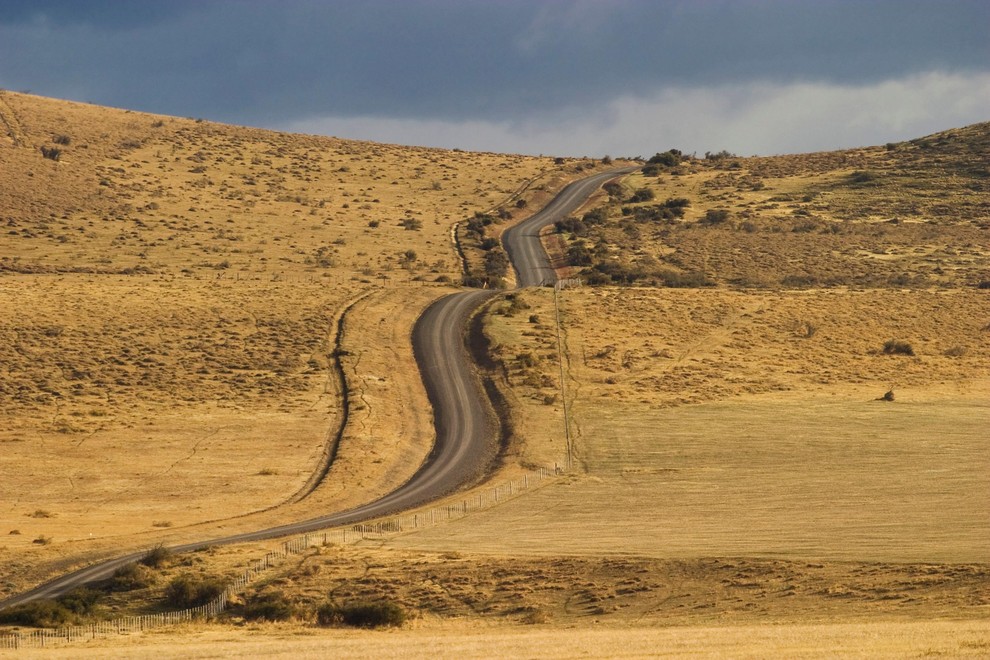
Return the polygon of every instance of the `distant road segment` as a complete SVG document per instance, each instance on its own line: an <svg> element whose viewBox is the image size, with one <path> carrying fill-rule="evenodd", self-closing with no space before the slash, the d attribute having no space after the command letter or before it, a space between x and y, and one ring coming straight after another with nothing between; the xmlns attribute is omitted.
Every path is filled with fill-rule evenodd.
<svg viewBox="0 0 990 660"><path fill-rule="evenodd" d="M638 168L630 167L597 174L574 182L565 187L549 204L536 214L504 232L501 239L515 271L518 287L541 286L552 284L557 280L554 270L540 240L540 232L542 228L559 220L581 207L596 190L607 181L618 176L632 172Z"/></svg>

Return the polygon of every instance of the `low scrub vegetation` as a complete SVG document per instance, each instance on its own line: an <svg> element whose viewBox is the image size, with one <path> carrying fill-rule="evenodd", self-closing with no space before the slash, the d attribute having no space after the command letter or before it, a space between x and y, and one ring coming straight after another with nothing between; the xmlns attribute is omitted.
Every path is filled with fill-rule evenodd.
<svg viewBox="0 0 990 660"><path fill-rule="evenodd" d="M133 591L146 588L154 585L157 581L154 571L146 565L139 563L132 563L122 567L115 572L108 582L106 586L110 591L121 592Z"/></svg>
<svg viewBox="0 0 990 660"><path fill-rule="evenodd" d="M375 602L360 602L341 605L331 602L326 603L318 608L316 615L318 624L325 626L345 626L367 628L398 627L404 623L407 617L404 609L399 605L390 601L377 601Z"/></svg>
<svg viewBox="0 0 990 660"><path fill-rule="evenodd" d="M161 568L170 564L174 557L174 553L169 549L162 545L157 545L146 553L138 562L146 567L155 568Z"/></svg>
<svg viewBox="0 0 990 660"><path fill-rule="evenodd" d="M101 592L86 588L79 588L55 599L38 600L0 611L0 624L39 627L54 627L81 623L94 613L102 597Z"/></svg>
<svg viewBox="0 0 990 660"><path fill-rule="evenodd" d="M242 606L236 610L245 620L286 621L298 618L302 615L302 609L291 599L280 591L266 591L254 594L247 598Z"/></svg>
<svg viewBox="0 0 990 660"><path fill-rule="evenodd" d="M890 339L885 342L882 349L882 353L889 355L897 355L914 356L915 354L914 350L911 344L905 341Z"/></svg>
<svg viewBox="0 0 990 660"><path fill-rule="evenodd" d="M184 609L203 605L213 600L222 594L225 588L223 583L218 578L190 575L177 576L167 585L164 595L164 602L169 607L177 609Z"/></svg>

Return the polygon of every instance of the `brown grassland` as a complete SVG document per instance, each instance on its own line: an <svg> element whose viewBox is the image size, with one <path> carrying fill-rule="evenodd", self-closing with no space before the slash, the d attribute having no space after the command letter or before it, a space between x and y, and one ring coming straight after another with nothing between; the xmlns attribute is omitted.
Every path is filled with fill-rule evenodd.
<svg viewBox="0 0 990 660"><path fill-rule="evenodd" d="M405 480L421 461L431 440L430 415L406 337L419 312L462 272L449 230L454 220L492 209L524 188L533 195L562 184L575 168L546 159L413 148L259 131L0 92L0 169L5 184L0 189L0 395L0 461L3 477L0 595L9 594L98 553L243 529L364 501ZM288 502L314 472L339 421L344 401L331 367L338 340L353 419L341 440L334 475L301 507L245 518ZM340 338L336 321L352 303Z"/></svg>
<svg viewBox="0 0 990 660"><path fill-rule="evenodd" d="M596 286L504 293L482 311L488 354L482 365L506 400L511 432L502 456L502 475L557 462L565 475L494 508L430 528L350 545L327 545L288 559L250 586L221 620L45 651L46 655L105 656L576 657L855 657L986 656L990 649L990 450L990 292L979 287L990 280L990 124L882 147L771 158L669 158L612 186L545 239L562 277L577 276ZM590 162L420 149L278 133L120 111L3 92L0 96L0 420L0 598L106 553L252 529L366 501L405 481L430 452L432 417L407 339L418 313L461 278L455 235L477 273L505 222L533 210ZM100 617L164 611L166 586L181 575L226 581L275 545L255 543L194 552L140 572L141 584L108 594L97 608ZM316 627L313 612L326 602L392 602L410 617L400 629L385 632ZM298 502L336 432L345 405L349 415L327 478ZM252 603L283 603L276 623L252 619ZM335 357L344 371L346 397L334 373ZM489 224L479 233L464 228L482 216Z"/></svg>

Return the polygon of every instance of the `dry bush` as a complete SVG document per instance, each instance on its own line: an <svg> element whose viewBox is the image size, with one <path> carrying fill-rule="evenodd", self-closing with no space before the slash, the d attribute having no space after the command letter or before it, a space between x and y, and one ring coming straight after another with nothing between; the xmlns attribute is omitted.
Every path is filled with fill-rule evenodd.
<svg viewBox="0 0 990 660"><path fill-rule="evenodd" d="M303 614L303 610L290 598L280 591L270 590L259 593L255 593L246 598L244 603L233 612L248 620L280 621L288 621L298 618Z"/></svg>
<svg viewBox="0 0 990 660"><path fill-rule="evenodd" d="M132 563L124 566L115 571L105 587L110 591L115 592L124 592L144 589L153 585L157 582L157 578L154 572L146 565L138 563Z"/></svg>
<svg viewBox="0 0 990 660"><path fill-rule="evenodd" d="M219 578L187 574L178 576L169 582L164 592L164 602L169 607L177 609L186 609L203 605L217 598L224 590L224 585Z"/></svg>
<svg viewBox="0 0 990 660"><path fill-rule="evenodd" d="M175 556L171 550L163 545L159 544L147 552L137 563L150 568L162 568L170 564L174 560Z"/></svg>
<svg viewBox="0 0 990 660"><path fill-rule="evenodd" d="M915 354L914 350L911 344L905 341L893 339L889 339L884 344L882 350L883 353L889 355L897 355L914 356Z"/></svg>
<svg viewBox="0 0 990 660"><path fill-rule="evenodd" d="M404 623L407 617L405 610L399 604L386 600L371 602L357 602L340 605L332 602L325 603L318 608L316 614L318 624L325 626L345 626L366 628L399 627Z"/></svg>

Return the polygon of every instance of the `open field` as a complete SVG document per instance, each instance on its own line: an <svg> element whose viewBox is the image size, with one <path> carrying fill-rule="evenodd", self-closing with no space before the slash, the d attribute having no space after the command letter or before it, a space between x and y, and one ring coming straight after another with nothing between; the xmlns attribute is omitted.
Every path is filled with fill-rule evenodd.
<svg viewBox="0 0 990 660"><path fill-rule="evenodd" d="M462 658L525 657L565 658L582 657L638 658L764 658L768 656L795 658L843 658L897 659L909 657L985 657L990 644L990 632L985 621L948 622L944 621L896 623L877 622L810 625L656 627L652 626L592 627L569 629L550 626L511 627L486 624L467 625L457 620L385 633L374 631L325 631L281 625L259 625L238 629L226 627L187 628L123 638L112 642L98 640L69 648L18 652L18 657L98 658L121 653L133 658L170 658L255 657L292 658L331 655L340 658Z"/></svg>
<svg viewBox="0 0 990 660"><path fill-rule="evenodd" d="M418 548L556 553L674 557L725 556L984 562L990 560L987 478L990 462L984 439L990 420L990 333L985 329L990 312L986 295L962 292L750 292L585 288L560 292L565 344L565 383L571 421L575 475L569 480L482 515L483 521L463 521L396 541ZM522 310L514 315L492 314L489 322L522 420L517 429L521 451L560 456L564 441L553 327L553 292L533 291L515 295ZM915 349L914 357L882 353L887 337L904 337ZM877 400L893 389L894 401Z"/></svg>
<svg viewBox="0 0 990 660"><path fill-rule="evenodd" d="M402 551L369 540L355 545L318 547L289 559L267 573L234 602L222 621L230 625L193 624L154 632L83 641L69 647L75 652L98 654L111 647L136 658L157 652L196 657L206 654L240 657L272 652L271 642L279 640L281 649L307 654L321 651L358 657L409 653L408 644L430 644L441 657L517 657L521 639L552 657L571 657L574 648L588 649L606 641L624 646L594 652L602 657L652 657L660 653L706 657L734 645L733 657L783 652L817 658L841 652L842 657L897 657L907 651L920 655L933 650L976 657L987 648L987 566L963 564L904 564L773 559L652 559L641 557L539 556ZM168 581L180 576L231 576L265 552L264 543L205 550L165 562L164 566L139 573L153 586L143 591L110 595L99 608L109 615L160 611L161 601L134 601L134 595L160 595ZM327 601L342 603L385 598L404 609L411 617L401 630L362 632L313 626L313 610ZM260 622L248 615L250 605L288 596L294 616L277 624ZM751 646L739 643L742 632L752 631ZM639 646L643 638L661 646Z"/></svg>

